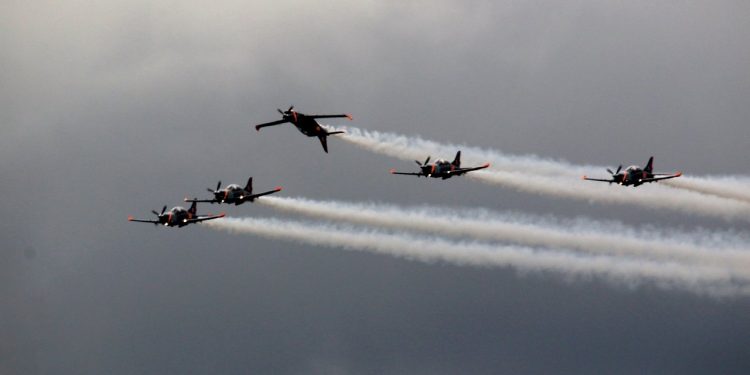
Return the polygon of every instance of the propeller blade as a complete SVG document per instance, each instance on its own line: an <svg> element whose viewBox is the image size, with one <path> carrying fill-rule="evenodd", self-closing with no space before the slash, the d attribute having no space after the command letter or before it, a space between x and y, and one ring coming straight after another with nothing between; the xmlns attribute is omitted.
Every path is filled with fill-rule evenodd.
<svg viewBox="0 0 750 375"><path fill-rule="evenodd" d="M607 170L606 168L607 172L611 174L612 175L616 174L610 169L608 167Z"/></svg>
<svg viewBox="0 0 750 375"><path fill-rule="evenodd" d="M220 188L221 186L221 181L218 181L216 189L217 192Z"/></svg>
<svg viewBox="0 0 750 375"><path fill-rule="evenodd" d="M165 204L163 207L160 215L163 215L167 208L167 207Z"/></svg>
<svg viewBox="0 0 750 375"><path fill-rule="evenodd" d="M216 191L210 188L205 189L209 192L213 193Z"/></svg>
<svg viewBox="0 0 750 375"><path fill-rule="evenodd" d="M155 210L151 210L151 211L154 215L159 216L159 213Z"/></svg>
<svg viewBox="0 0 750 375"><path fill-rule="evenodd" d="M289 109L287 110L288 112L293 110L294 106L295 105L290 105Z"/></svg>
<svg viewBox="0 0 750 375"><path fill-rule="evenodd" d="M277 108L277 110L280 114L284 115L284 112L280 109Z"/></svg>
<svg viewBox="0 0 750 375"><path fill-rule="evenodd" d="M618 174L621 170L622 169L622 165L619 165L615 174Z"/></svg>
<svg viewBox="0 0 750 375"><path fill-rule="evenodd" d="M424 163L423 164L423 165L427 165L431 157L432 156L428 156Z"/></svg>
<svg viewBox="0 0 750 375"><path fill-rule="evenodd" d="M415 161L421 168L422 164L420 161L416 160Z"/></svg>

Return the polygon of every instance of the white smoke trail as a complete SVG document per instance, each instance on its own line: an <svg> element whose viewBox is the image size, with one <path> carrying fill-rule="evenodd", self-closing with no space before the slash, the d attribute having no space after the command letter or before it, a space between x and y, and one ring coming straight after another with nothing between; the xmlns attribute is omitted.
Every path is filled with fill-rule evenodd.
<svg viewBox="0 0 750 375"><path fill-rule="evenodd" d="M415 137L361 130L356 128L341 128L347 132L341 138L370 151L405 160L421 159L428 155L451 155L458 149L464 150L463 159L469 164L479 164L488 161L493 162L491 169L474 172L466 175L481 181L525 192L542 195L574 199L588 202L623 205L636 205L653 209L662 209L703 216L723 219L729 221L739 220L750 221L750 202L741 201L716 194L708 196L709 190L699 191L690 191L655 185L645 185L636 192L631 188L615 187L603 183L584 181L577 178L587 170L596 170L603 167L591 166L576 166L566 162L540 158L532 156L510 156L494 151L460 145L445 145Z"/></svg>
<svg viewBox="0 0 750 375"><path fill-rule="evenodd" d="M574 165L564 161L530 155L521 156L504 154L498 151L470 146L462 144L444 144L416 137L360 129L353 127L340 127L335 130L342 130L346 132L341 138L351 143L374 152L400 159L409 160L422 160L429 155L433 156L452 157L458 150L462 150L462 159L467 164L475 164L479 165L485 162L491 162L493 169L503 171L523 171L551 176L557 176L570 175L579 176L593 169L604 169L603 167Z"/></svg>
<svg viewBox="0 0 750 375"><path fill-rule="evenodd" d="M669 210L688 214L722 219L728 221L750 221L750 203L694 192L669 188L661 186L643 186L637 191L630 187L626 188L618 186L616 191L606 184L594 183L573 179L553 178L517 172L486 170L481 170L467 175L471 178L495 185L512 188L519 191L542 195L572 199L594 203L614 204L627 206L634 205L655 210Z"/></svg>
<svg viewBox="0 0 750 375"><path fill-rule="evenodd" d="M507 246L497 246L474 243L454 242L438 238L415 237L400 233L386 234L374 231L364 231L346 227L327 225L316 225L271 219L249 218L240 219L230 218L205 223L208 227L236 233L252 234L272 239L298 242L307 244L383 254L425 262L443 261L451 264L490 267L513 267L521 271L554 272L577 277L597 276L628 285L639 285L649 281L662 288L687 290L695 293L719 296L737 296L750 294L750 289L746 283L738 282L722 269L705 266L686 266L681 264L630 259L621 259L605 256L583 256L559 252L535 250L530 248Z"/></svg>
<svg viewBox="0 0 750 375"><path fill-rule="evenodd" d="M725 176L699 177L684 177L664 181L660 183L679 189L689 190L700 193L713 195L725 198L738 200L745 202L750 202L750 180L745 179L738 177Z"/></svg>
<svg viewBox="0 0 750 375"><path fill-rule="evenodd" d="M607 226L590 221L580 222L576 225L538 219L522 219L517 215L502 214L487 211L434 209L423 207L400 208L392 205L371 203L356 203L333 201L318 201L301 198L270 197L258 202L281 211L302 214L313 218L333 220L392 229L417 231L445 236L464 236L475 239L512 242L524 245L574 249L591 253L651 259L722 267L734 277L743 278L750 281L750 250L744 249L746 238L733 237L723 232L718 240L711 236L712 242L705 241L706 233L695 236L678 233L665 234L653 231L636 230L620 226Z"/></svg>

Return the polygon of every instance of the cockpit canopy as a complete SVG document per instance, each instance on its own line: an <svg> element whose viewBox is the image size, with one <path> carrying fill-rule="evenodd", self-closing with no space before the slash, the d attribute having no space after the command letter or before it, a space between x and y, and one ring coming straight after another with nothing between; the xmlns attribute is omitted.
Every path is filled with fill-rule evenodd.
<svg viewBox="0 0 750 375"><path fill-rule="evenodd" d="M227 186L228 191L229 190L240 190L242 189L239 185L235 184L231 184Z"/></svg>
<svg viewBox="0 0 750 375"><path fill-rule="evenodd" d="M635 171L640 170L640 167L635 165L632 165L628 167L625 169L628 171Z"/></svg>
<svg viewBox="0 0 750 375"><path fill-rule="evenodd" d="M444 164L450 164L450 162L444 159L439 159L434 162L439 165Z"/></svg>

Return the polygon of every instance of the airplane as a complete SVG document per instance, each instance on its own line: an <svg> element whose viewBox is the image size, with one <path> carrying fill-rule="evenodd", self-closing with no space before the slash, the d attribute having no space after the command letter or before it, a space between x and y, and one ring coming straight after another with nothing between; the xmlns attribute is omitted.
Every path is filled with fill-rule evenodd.
<svg viewBox="0 0 750 375"><path fill-rule="evenodd" d="M165 205L160 213L154 210L151 211L157 216L157 220L145 220L135 219L131 216L128 217L128 221L150 223L157 225L161 224L170 227L182 227L194 223L221 218L225 216L224 212L218 215L197 215L197 203L193 202L190 208L186 210L185 208L179 206L173 207L170 211L165 213L167 206Z"/></svg>
<svg viewBox="0 0 750 375"><path fill-rule="evenodd" d="M394 169L389 170L391 174L406 175L423 176L427 177L447 179L453 176L459 176L468 172L469 172L487 168L491 165L488 163L478 167L466 168L461 168L460 163L461 151L458 151L452 163L442 159L436 160L434 164L429 164L430 156L422 163L416 160L415 161L420 167L421 171L416 173L398 172Z"/></svg>
<svg viewBox="0 0 750 375"><path fill-rule="evenodd" d="M607 167L607 171L612 175L612 179L600 179L590 178L586 176L582 176L583 180L607 182L610 183L616 183L623 186L631 186L636 187L642 184L679 177L682 175L682 172L677 172L673 174L653 173L653 162L654 158L652 155L649 159L645 167L641 168L637 166L630 166L621 172L622 169L622 165L618 166L617 170L614 172Z"/></svg>
<svg viewBox="0 0 750 375"><path fill-rule="evenodd" d="M223 203L239 205L245 202L252 202L256 199L262 196L272 194L281 191L282 187L278 186L273 190L255 194L253 194L252 177L250 177L247 182L246 186L244 188L236 184L232 184L221 190L221 181L219 181L215 189L207 188L208 191L214 194L214 198L206 200L191 199L185 198L184 202L204 202L213 204L214 203Z"/></svg>
<svg viewBox="0 0 750 375"><path fill-rule="evenodd" d="M300 132L310 137L318 137L325 152L328 153L327 138L330 135L345 133L344 131L336 131L330 132L319 124L315 119L324 118L336 118L345 117L352 121L352 116L348 114L322 115L309 115L297 112L292 104L285 112L278 108L277 111L284 117L280 120L261 124L255 126L256 131L260 131L261 128L271 126L282 124L288 122L292 123Z"/></svg>

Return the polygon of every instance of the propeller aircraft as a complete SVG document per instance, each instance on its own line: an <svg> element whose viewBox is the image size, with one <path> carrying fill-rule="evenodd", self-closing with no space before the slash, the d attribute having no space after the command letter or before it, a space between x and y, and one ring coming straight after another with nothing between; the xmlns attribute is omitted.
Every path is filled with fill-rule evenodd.
<svg viewBox="0 0 750 375"><path fill-rule="evenodd" d="M152 209L152 213L157 216L157 220L147 220L135 219L131 216L128 217L128 221L150 223L157 225L159 224L170 227L181 227L195 223L199 223L203 221L216 219L224 217L224 213L217 215L197 215L197 203L193 202L190 208L186 210L185 208L178 206L173 208L167 212L167 207L165 204L160 213Z"/></svg>
<svg viewBox="0 0 750 375"><path fill-rule="evenodd" d="M261 128L278 125L289 122L293 124L300 132L310 137L318 137L325 152L328 154L327 137L331 135L345 133L344 131L336 131L330 132L316 121L316 119L325 118L347 118L352 121L352 116L348 114L322 115L311 115L300 113L294 110L293 104L285 112L278 108L277 110L282 116L281 120L260 124L255 126L256 131L260 131Z"/></svg>
<svg viewBox="0 0 750 375"><path fill-rule="evenodd" d="M203 200L185 198L184 202L191 202L222 203L239 205L249 201L252 202L259 197L275 193L281 191L282 187L278 186L273 190L255 194L253 194L252 177L250 177L245 187L235 184L231 184L221 190L221 180L217 184L216 189L206 188L209 192L213 193L214 197L213 199Z"/></svg>
<svg viewBox="0 0 750 375"><path fill-rule="evenodd" d="M430 156L423 162L416 160L415 161L420 168L420 172L413 173L407 172L398 172L394 169L389 170L391 174L404 175L413 175L419 177L425 176L423 177L441 178L444 180L455 176L459 176L472 171L488 168L491 164L487 163L479 167L465 168L461 168L461 151L458 151L453 161L449 163L447 160L441 159L436 160L433 164L428 164L430 160Z"/></svg>
<svg viewBox="0 0 750 375"><path fill-rule="evenodd" d="M615 172L607 168L607 170L611 175L611 179L602 179L590 178L584 175L582 178L584 180L606 182L611 183L616 183L623 186L631 186L636 187L646 183L656 182L662 180L680 177L682 172L677 172L673 174L653 173L653 164L654 158L652 155L649 159L645 167L641 168L635 165L627 167L623 172L620 164Z"/></svg>

